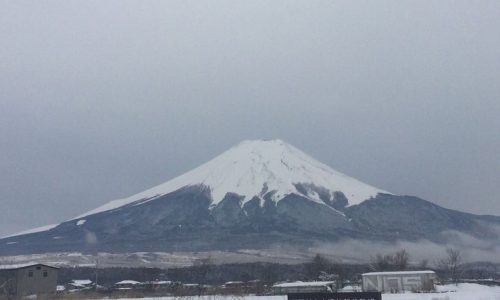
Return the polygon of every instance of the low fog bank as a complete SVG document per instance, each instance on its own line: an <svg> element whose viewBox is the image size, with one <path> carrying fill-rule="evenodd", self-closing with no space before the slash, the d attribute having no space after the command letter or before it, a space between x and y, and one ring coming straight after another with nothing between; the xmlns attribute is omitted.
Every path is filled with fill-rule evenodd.
<svg viewBox="0 0 500 300"><path fill-rule="evenodd" d="M445 233L451 242L440 244L427 240L387 242L381 242L362 240L344 240L334 243L316 243L308 249L311 255L320 254L327 257L349 263L365 263L369 262L371 258L377 254L384 254L391 253L400 249L405 249L409 252L411 261L414 265L425 260L432 265L445 256L445 252L447 248L453 248L459 250L464 262L487 262L500 263L500 239L484 241L462 233L449 231Z"/></svg>
<svg viewBox="0 0 500 300"><path fill-rule="evenodd" d="M233 264L258 262L288 264L299 264L309 262L317 253L333 261L350 264L367 264L378 254L388 254L404 248L410 255L410 263L414 265L420 265L425 261L427 267L435 267L438 261L446 256L446 249L451 247L460 251L463 263L482 262L500 263L500 239L486 241L456 232L447 232L453 243L439 244L426 240L389 242L348 239L333 243L317 242L308 247L301 247L286 245L275 245L265 249L246 249L231 251L179 252L156 252L118 253L99 253L99 267L154 267L161 268L184 267L190 266L203 259L207 259L216 264ZM42 254L11 256L0 257L0 264L15 264L35 261L63 266L95 266L96 259L95 255L82 253L48 253Z"/></svg>

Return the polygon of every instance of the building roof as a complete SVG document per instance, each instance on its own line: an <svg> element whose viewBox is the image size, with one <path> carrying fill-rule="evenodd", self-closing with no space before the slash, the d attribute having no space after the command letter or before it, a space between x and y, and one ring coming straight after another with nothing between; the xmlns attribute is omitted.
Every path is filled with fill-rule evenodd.
<svg viewBox="0 0 500 300"><path fill-rule="evenodd" d="M0 270L13 270L30 267L41 265L42 266L56 269L60 269L58 267L52 266L45 264L33 262L29 263L19 264L3 265L0 265Z"/></svg>
<svg viewBox="0 0 500 300"><path fill-rule="evenodd" d="M435 274L435 272L430 270L426 270L422 271L400 271L382 272L371 272L362 274L362 276L369 275L406 275L425 274Z"/></svg>
<svg viewBox="0 0 500 300"><path fill-rule="evenodd" d="M192 283L185 283L187 284L183 284L183 286L188 287L198 287L199 285L200 284Z"/></svg>
<svg viewBox="0 0 500 300"><path fill-rule="evenodd" d="M172 281L150 281L145 283L148 283L146 284L159 285L168 285L172 284Z"/></svg>
<svg viewBox="0 0 500 300"><path fill-rule="evenodd" d="M115 285L135 285L140 284L142 283L137 281L131 280L125 280L115 283Z"/></svg>
<svg viewBox="0 0 500 300"><path fill-rule="evenodd" d="M295 282L291 282L276 284L272 286L275 287L309 287L322 286L326 286L331 285L336 283L333 281L323 281L307 282L297 281Z"/></svg>
<svg viewBox="0 0 500 300"><path fill-rule="evenodd" d="M91 280L87 279L82 279L78 280L71 280L73 281L69 284L76 287L83 287L87 285L91 285L93 282Z"/></svg>

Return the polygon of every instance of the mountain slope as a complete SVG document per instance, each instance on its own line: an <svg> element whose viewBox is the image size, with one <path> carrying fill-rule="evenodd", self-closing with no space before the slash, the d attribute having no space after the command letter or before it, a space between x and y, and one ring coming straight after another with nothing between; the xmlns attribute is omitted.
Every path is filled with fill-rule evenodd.
<svg viewBox="0 0 500 300"><path fill-rule="evenodd" d="M377 237L383 239L399 237L406 240L417 240L423 238L437 242L446 240L452 232L459 232L480 239L497 240L500 227L500 217L490 216L480 216L444 208L425 200L411 196L399 196L384 194L379 195L360 204L346 209L345 214L353 220L353 225L358 231L368 233L373 238Z"/></svg>
<svg viewBox="0 0 500 300"><path fill-rule="evenodd" d="M262 249L274 246L290 245L296 248L306 248L315 242L335 242L346 238L378 241L417 240L424 239L444 244L456 238L456 233L491 242L492 247L500 246L500 218L492 216L478 216L446 209L419 198L393 195L342 174L308 156L299 150L279 140L271 141L249 141L241 143L205 164L164 184L125 199L113 201L94 210L43 231L0 239L0 254L24 254L50 252L92 251L123 252L154 252Z"/></svg>

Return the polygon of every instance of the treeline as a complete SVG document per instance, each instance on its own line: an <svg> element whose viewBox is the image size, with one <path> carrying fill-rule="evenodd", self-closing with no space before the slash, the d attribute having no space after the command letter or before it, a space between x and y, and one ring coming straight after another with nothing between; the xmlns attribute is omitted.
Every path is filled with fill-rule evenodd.
<svg viewBox="0 0 500 300"><path fill-rule="evenodd" d="M500 280L500 264L488 262L464 263L461 251L454 248L447 248L442 254L442 258L432 261L425 259L418 261L411 260L411 254L404 249L392 253L384 254L377 254L371 258L370 269L373 271L394 271L417 270L431 270L435 271L441 280L445 282L451 282L456 283L465 279L491 279Z"/></svg>
<svg viewBox="0 0 500 300"><path fill-rule="evenodd" d="M373 271L388 271L421 270L428 269L436 271L443 280L456 282L462 278L475 279L482 279L487 278L500 279L500 264L485 263L463 264L460 252L454 249L447 249L440 260L430 262L425 260L417 262L412 261L411 254L404 249L392 253L376 254L371 257L370 263L362 264L349 264L336 260L331 260L321 255L317 255L307 263L292 265L269 263L249 263L216 265L209 259L200 259L191 267L165 269L153 268L101 268L97 269L85 267L71 268L61 268L59 274L59 284L65 284L74 279L89 279L93 281L97 278L99 285L110 286L119 281L126 280L133 280L141 282L152 281L167 281L213 285L219 285L229 281L241 281L246 282L256 280L269 284L281 281L293 281L300 280L304 281L319 280L337 281L338 286L343 286L347 283L360 281L362 273Z"/></svg>
<svg viewBox="0 0 500 300"><path fill-rule="evenodd" d="M189 267L168 269L148 268L103 268L98 269L86 267L66 268L61 268L59 274L59 283L64 284L69 282L74 279L89 279L95 282L96 274L99 285L110 286L117 282L124 280L133 280L141 282L160 280L158 281L171 281L175 282L217 285L230 281L242 281L246 282L254 280L258 280L270 284L281 281L292 281L301 280L303 281L314 280L325 270L332 271L314 260L309 263L292 265L268 263L250 263L217 265L209 263ZM346 274L347 277L356 277L356 275L370 270L368 264L342 264L342 274Z"/></svg>

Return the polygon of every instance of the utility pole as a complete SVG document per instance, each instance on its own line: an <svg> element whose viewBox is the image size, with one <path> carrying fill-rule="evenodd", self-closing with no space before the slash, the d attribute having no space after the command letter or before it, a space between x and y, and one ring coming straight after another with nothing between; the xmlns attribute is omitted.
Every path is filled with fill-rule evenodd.
<svg viewBox="0 0 500 300"><path fill-rule="evenodd" d="M98 252L96 252L95 267L95 290L97 293L98 289L98 267L99 261Z"/></svg>

